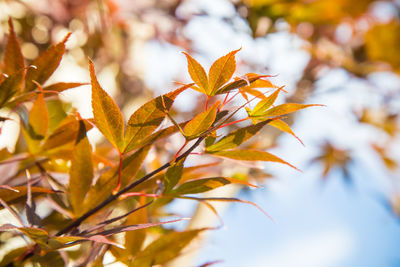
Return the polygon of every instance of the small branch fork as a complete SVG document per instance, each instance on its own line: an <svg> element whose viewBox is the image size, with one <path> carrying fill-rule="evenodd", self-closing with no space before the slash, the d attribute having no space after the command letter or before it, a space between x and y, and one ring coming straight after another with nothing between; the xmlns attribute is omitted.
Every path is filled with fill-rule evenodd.
<svg viewBox="0 0 400 267"><path fill-rule="evenodd" d="M166 163L157 169L151 172L139 179L133 182L124 188L115 193L111 195L105 200L95 207L87 212L70 224L56 234L56 236L60 236L69 232L80 225L84 221L88 218L93 215L106 206L116 200L122 195L132 189L154 176L160 172L171 166L171 163L178 161L189 156L196 147L200 145L200 143L204 140L205 136L203 136L198 138L196 142L181 155L172 161Z"/></svg>

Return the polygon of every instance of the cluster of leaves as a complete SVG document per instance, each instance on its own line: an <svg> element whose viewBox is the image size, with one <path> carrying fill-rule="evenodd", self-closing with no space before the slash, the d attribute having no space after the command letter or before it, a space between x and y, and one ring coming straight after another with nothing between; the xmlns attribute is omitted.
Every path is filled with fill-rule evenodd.
<svg viewBox="0 0 400 267"><path fill-rule="evenodd" d="M22 236L27 245L10 250L1 260L0 265L31 262L47 266L53 265L62 266L69 258L81 265L91 263L101 266L106 252L112 253L118 261L134 266L149 266L153 264L163 264L179 256L183 248L206 228L181 231L168 230L161 225L181 220L166 220L163 208L176 198L198 201L216 212L210 202L219 201L253 203L235 198L206 198L202 193L230 184L254 186L246 180L223 176L212 167L224 165L220 158L242 161L271 161L293 166L277 156L262 150L239 148L243 143L253 137L265 126L270 125L295 136L292 130L283 120L282 116L314 105L290 103L273 106L279 93L283 91L270 83L265 75L249 74L231 80L236 69L235 55L239 50L233 51L215 61L207 74L201 65L186 53L189 73L194 82L152 99L136 110L126 123L118 106L97 81L93 62L89 63L92 93L93 119L84 119L76 112L66 110L58 97L61 91L84 85L80 83L56 83L44 86L61 61L69 34L59 43L49 48L26 66L11 20L9 20L9 32L0 79L0 107L20 117L21 136L15 153L2 152L0 164L17 166L17 171L0 186L0 200L2 207L12 214L20 225L6 224L0 226L1 236ZM191 88L203 93L207 100L204 109L187 121L177 123L170 109L179 94ZM169 138L172 134L180 134L184 140L181 148L169 160L150 171L149 152L155 144ZM215 163L189 166L184 162L199 147L204 147L201 156L217 158ZM93 149L86 133L94 127L98 128L109 144ZM218 130L240 121L252 121L250 125L226 132L221 137ZM243 105L233 110L225 107L231 100L241 95ZM245 107L248 114L245 118L234 120L239 110ZM38 202L48 208L46 214L36 209ZM247 107L250 102L259 99L258 103L253 110ZM259 89L270 88L268 97ZM72 246L80 246L77 250L62 250ZM172 122L170 126L161 123L167 119ZM93 247L86 246L88 242L95 242Z"/></svg>

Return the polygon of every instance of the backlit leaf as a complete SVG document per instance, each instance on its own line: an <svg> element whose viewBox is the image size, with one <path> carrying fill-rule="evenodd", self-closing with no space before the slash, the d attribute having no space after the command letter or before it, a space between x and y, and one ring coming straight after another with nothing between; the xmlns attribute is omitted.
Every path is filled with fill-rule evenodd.
<svg viewBox="0 0 400 267"><path fill-rule="evenodd" d="M264 77L271 77L268 75L260 75L252 73L248 73L243 77L236 80L227 84L221 88L217 90L215 94L217 95L219 94L223 94L235 89L237 89L248 85L251 84L259 79L263 78Z"/></svg>
<svg viewBox="0 0 400 267"><path fill-rule="evenodd" d="M142 106L132 114L128 121L126 131L125 137L126 143L125 152L128 152L132 150L146 138L156 130L164 119L167 113L170 109L176 97L182 92L192 85L185 85L173 91L162 96L157 97L151 100Z"/></svg>
<svg viewBox="0 0 400 267"><path fill-rule="evenodd" d="M3 61L4 67L3 69L4 73L8 74L9 75L17 72L23 69L24 67L24 59L19 42L14 31L13 23L11 18L10 17L8 21L9 27L9 31L8 40L5 48Z"/></svg>
<svg viewBox="0 0 400 267"><path fill-rule="evenodd" d="M209 92L208 87L208 80L207 75L203 67L193 58L188 54L184 52L183 52L185 55L187 59L188 65L188 70L191 77L194 82L198 85L200 90L196 90L206 94Z"/></svg>
<svg viewBox="0 0 400 267"><path fill-rule="evenodd" d="M77 137L80 130L80 123L83 122L85 126L86 131L88 131L94 126L86 120L77 120L71 117L65 119L48 137L45 141L44 146L43 144L42 150L45 151L58 147L62 146L76 140Z"/></svg>
<svg viewBox="0 0 400 267"><path fill-rule="evenodd" d="M12 188L17 191L19 192L8 190L0 190L0 198L9 204L11 204L20 200L26 200L27 191L27 187L25 186L16 186ZM43 194L50 193L48 194L56 193L56 191L41 187L31 187L31 191L33 195ZM1 206L0 206L1 209L3 207Z"/></svg>
<svg viewBox="0 0 400 267"><path fill-rule="evenodd" d="M127 251L130 255L136 255L141 249L146 237L146 230L144 229L138 229L138 230L126 232L125 237L125 241L124 245ZM145 209L141 209L128 216L126 224L129 225L136 225L140 224L147 223L148 219L147 212L149 212ZM145 197L143 197L139 199L140 205L144 205L145 203Z"/></svg>
<svg viewBox="0 0 400 267"><path fill-rule="evenodd" d="M0 108L7 103L7 101L11 99L18 91L20 91L22 85L24 74L24 70L21 70L17 72L12 74L11 74L3 80L3 81L0 85Z"/></svg>
<svg viewBox="0 0 400 267"><path fill-rule="evenodd" d="M183 171L183 165L185 158L184 158L179 161L174 163L173 165L168 168L165 174L164 181L164 192L168 192L173 189L173 188L179 181L182 175Z"/></svg>
<svg viewBox="0 0 400 267"><path fill-rule="evenodd" d="M25 91L30 91L34 90L36 86L33 81L35 81L42 84L51 76L58 66L60 62L65 51L65 44L71 34L69 33L62 41L54 46L52 46L45 51L30 64L36 67L32 68L29 68L27 72L25 80L26 82L25 87Z"/></svg>
<svg viewBox="0 0 400 267"><path fill-rule="evenodd" d="M122 151L124 147L124 124L122 114L116 103L114 101L101 87L97 80L95 73L94 67L92 62L90 62L90 71L92 90L92 107L94 116L94 120L97 127L111 144L120 151Z"/></svg>
<svg viewBox="0 0 400 267"><path fill-rule="evenodd" d="M44 92L45 91L52 91L61 92L70 89L78 87L83 85L87 85L87 83L73 83L59 82L43 87Z"/></svg>
<svg viewBox="0 0 400 267"><path fill-rule="evenodd" d="M28 130L31 138L35 140L39 140L43 139L46 135L49 128L49 116L46 104L43 93L39 93L34 103L33 104L32 109L30 110L28 122Z"/></svg>
<svg viewBox="0 0 400 267"><path fill-rule="evenodd" d="M284 122L285 121L279 120L274 120L269 123L269 125L275 127L280 130L288 133L295 137L300 143L304 145L300 138L297 137L292 130L289 125Z"/></svg>
<svg viewBox="0 0 400 267"><path fill-rule="evenodd" d="M260 101L251 112L249 115L252 116L256 116L262 114L268 110L276 100L280 91L280 89L279 89L265 99Z"/></svg>
<svg viewBox="0 0 400 267"><path fill-rule="evenodd" d="M263 129L261 128L272 121L273 120L266 120L257 124L241 128L230 133L222 138L214 144L210 146L206 147L206 151L217 151L230 149L234 148L238 146L253 136L260 130Z"/></svg>
<svg viewBox="0 0 400 267"><path fill-rule="evenodd" d="M264 116L276 116L288 114L299 110L313 106L322 106L324 105L316 104L307 104L289 103L285 103L287 104L282 104L272 108L266 111L262 114L259 115Z"/></svg>
<svg viewBox="0 0 400 267"><path fill-rule="evenodd" d="M193 180L187 182L181 185L176 189L172 192L175 194L194 194L206 192L225 185L233 183L236 184L242 184L254 187L258 187L253 185L252 185L241 180L236 179L227 177L212 177L210 178L205 178Z"/></svg>
<svg viewBox="0 0 400 267"><path fill-rule="evenodd" d="M80 216L83 206L82 204L89 189L91 185L93 177L92 154L92 148L87 138L86 133L86 128L84 123L81 119L79 122L79 129L73 152L70 171L69 188L70 201L76 216Z"/></svg>
<svg viewBox="0 0 400 267"><path fill-rule="evenodd" d="M236 64L235 55L240 49L231 52L215 61L210 68L209 73L209 87L207 93L209 95L214 95L217 90L227 82L229 81L234 73L236 68Z"/></svg>
<svg viewBox="0 0 400 267"><path fill-rule="evenodd" d="M199 114L186 124L183 130L186 137L190 139L196 138L199 135L206 131L214 122L216 118L216 116L217 110L220 104L220 101L217 101L213 106L209 108L205 111Z"/></svg>
<svg viewBox="0 0 400 267"><path fill-rule="evenodd" d="M213 155L237 160L252 161L266 161L282 163L287 165L293 168L298 170L298 169L289 163L270 153L264 151L252 150L248 150L242 149L244 150L235 150L221 151L217 151L207 152Z"/></svg>
<svg viewBox="0 0 400 267"><path fill-rule="evenodd" d="M132 267L136 267L149 266L154 265L163 264L173 259L179 255L182 249L188 245L200 232L206 229L197 229L195 230L190 230L182 232L174 232L166 234L162 236L158 239L154 241L149 245L142 251L138 253L133 262Z"/></svg>

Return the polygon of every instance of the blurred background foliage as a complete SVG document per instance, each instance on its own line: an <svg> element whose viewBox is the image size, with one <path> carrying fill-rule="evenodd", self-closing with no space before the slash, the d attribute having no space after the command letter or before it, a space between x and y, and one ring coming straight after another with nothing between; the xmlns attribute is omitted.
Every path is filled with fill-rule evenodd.
<svg viewBox="0 0 400 267"><path fill-rule="evenodd" d="M400 71L400 4L398 0L387 1L357 0L233 0L221 6L233 10L221 19L235 31L241 31L237 24L237 20L246 25L244 32L256 41L277 33L287 33L301 40L301 49L306 52L309 58L304 68L299 68L300 78L296 79L286 101L305 103L317 93L317 86L329 69L340 69L353 78L371 85L373 101L355 105L348 115L355 118L354 122L374 128L379 133L369 141L370 149L381 161L391 174L386 178L391 179L399 172L400 157L398 152L399 136L400 88L398 83L392 90L381 90L370 81L375 73L385 73L398 78ZM198 49L199 45L194 45L193 34L188 33L188 25L196 18L216 16L203 5L213 5L212 0L202 5L199 0L39 0L1 0L0 5L0 49L4 50L8 30L7 19L11 17L25 57L32 60L52 44L60 41L69 32L73 32L66 45L67 52L62 64L70 66L60 71L72 81L82 82L81 75L68 71L72 69L80 70L87 69L87 57L93 59L100 76L107 85L105 89L112 95L124 112L129 113L146 100L157 94L146 79L147 60L145 52L149 43L168 44L178 49L208 57L207 48ZM339 169L351 180L348 167L353 161L352 148L339 146L328 141L320 145L309 162L321 165L321 177L328 177L332 170ZM66 110L76 108L86 117L90 117L90 112L85 112L85 103L79 105L80 92L70 96L66 93L64 106ZM260 63L242 56L240 66L254 72L261 70L268 72L269 62ZM390 208L400 214L398 181L391 181L393 188L387 197ZM270 130L263 132L262 146L266 148L280 135L278 131ZM262 182L271 175L251 167L245 173ZM204 99L196 99L197 103L183 107L188 113L202 107ZM14 151L14 146L5 140L2 155ZM108 151L107 147L99 145L97 151ZM187 78L179 74L172 79L181 80ZM63 111L54 110L49 113L62 115ZM70 100L79 104L69 105ZM153 166L160 165L154 160ZM169 90L170 84L164 89ZM152 64L158 64L156 59Z"/></svg>

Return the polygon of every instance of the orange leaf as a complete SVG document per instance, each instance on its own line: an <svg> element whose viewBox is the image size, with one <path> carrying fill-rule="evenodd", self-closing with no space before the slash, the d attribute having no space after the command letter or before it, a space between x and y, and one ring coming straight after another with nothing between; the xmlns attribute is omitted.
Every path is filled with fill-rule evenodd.
<svg viewBox="0 0 400 267"><path fill-rule="evenodd" d="M4 53L4 57L3 61L4 67L3 72L9 75L18 71L22 70L24 67L24 59L19 42L14 31L13 23L11 18L10 17L8 21L9 27L9 34L8 39Z"/></svg>
<svg viewBox="0 0 400 267"><path fill-rule="evenodd" d="M227 82L230 80L235 71L236 67L235 55L240 49L231 52L215 61L210 68L209 73L209 83L208 81L209 87L207 93L209 95L214 95L217 90Z"/></svg>
<svg viewBox="0 0 400 267"><path fill-rule="evenodd" d="M208 82L207 75L203 67L193 58L188 54L184 52L183 52L185 55L187 59L188 65L188 70L191 77L194 82L199 86L200 92L207 94L208 90Z"/></svg>
<svg viewBox="0 0 400 267"><path fill-rule="evenodd" d="M28 129L30 137L35 140L42 140L46 135L49 128L49 116L48 112L44 98L44 94L42 92L40 85L38 85L40 89L41 93L38 94L36 99L29 114L28 125Z"/></svg>
<svg viewBox="0 0 400 267"><path fill-rule="evenodd" d="M45 51L30 64L36 66L28 69L25 80L26 82L25 87L25 91L30 91L34 90L36 86L33 81L35 81L42 84L51 76L58 66L60 62L65 51L65 44L71 34L70 32L61 42L54 46L52 46Z"/></svg>
<svg viewBox="0 0 400 267"><path fill-rule="evenodd" d="M13 187L13 189L19 191L17 192L9 190L0 190L0 198L9 204L11 204L14 202L21 200L26 200L27 191L27 187L25 186L15 186L17 187ZM52 193L56 193L56 191L41 187L31 187L31 191L33 195L39 194Z"/></svg>
<svg viewBox="0 0 400 267"><path fill-rule="evenodd" d="M122 114L119 108L112 98L104 91L98 82L95 73L94 67L92 62L90 60L90 71L92 90L92 106L94 117L95 124L109 142L116 148L120 151L123 151L124 145L124 124Z"/></svg>
<svg viewBox="0 0 400 267"><path fill-rule="evenodd" d="M285 103L287 104L282 104L272 108L263 113L262 116L276 116L288 114L299 110L313 106L322 106L324 105L316 104L305 104L289 103Z"/></svg>

